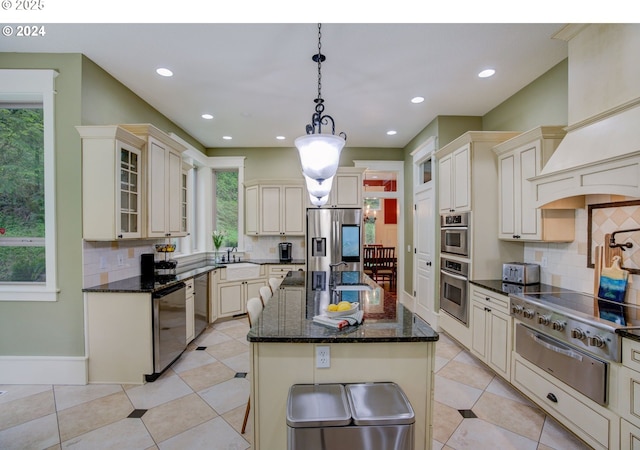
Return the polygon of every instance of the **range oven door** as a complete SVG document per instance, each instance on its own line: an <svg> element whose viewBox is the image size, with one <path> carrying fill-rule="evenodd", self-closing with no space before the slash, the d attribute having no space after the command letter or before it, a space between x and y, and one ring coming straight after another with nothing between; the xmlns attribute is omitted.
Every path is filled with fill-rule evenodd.
<svg viewBox="0 0 640 450"><path fill-rule="evenodd" d="M518 322L516 328L516 352L521 356L535 365L601 405L607 405L607 387L608 363L592 356L580 350L530 328Z"/></svg>
<svg viewBox="0 0 640 450"><path fill-rule="evenodd" d="M448 313L461 322L468 327L468 280L466 276L460 275L441 269L440 276L440 308Z"/></svg>

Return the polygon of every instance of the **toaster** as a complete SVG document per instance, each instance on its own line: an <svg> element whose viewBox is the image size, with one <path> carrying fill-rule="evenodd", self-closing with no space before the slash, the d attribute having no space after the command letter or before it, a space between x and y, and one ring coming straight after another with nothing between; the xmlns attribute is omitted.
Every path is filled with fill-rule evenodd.
<svg viewBox="0 0 640 450"><path fill-rule="evenodd" d="M540 266L536 264L516 262L503 263L502 279L504 282L525 285L536 284L540 282Z"/></svg>

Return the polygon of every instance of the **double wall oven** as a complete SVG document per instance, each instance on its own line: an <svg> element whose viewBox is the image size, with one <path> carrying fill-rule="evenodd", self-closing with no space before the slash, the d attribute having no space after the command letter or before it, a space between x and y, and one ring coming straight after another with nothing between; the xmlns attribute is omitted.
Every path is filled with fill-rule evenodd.
<svg viewBox="0 0 640 450"><path fill-rule="evenodd" d="M470 262L470 247L469 212L461 213L447 213L440 216L440 298L440 308L468 327L469 303L468 283Z"/></svg>

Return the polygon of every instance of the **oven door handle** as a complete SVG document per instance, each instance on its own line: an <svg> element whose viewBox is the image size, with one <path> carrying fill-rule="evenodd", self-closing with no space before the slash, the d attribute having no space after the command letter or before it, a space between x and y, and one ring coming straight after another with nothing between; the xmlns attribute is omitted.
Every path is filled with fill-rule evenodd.
<svg viewBox="0 0 640 450"><path fill-rule="evenodd" d="M583 357L581 354L567 347L557 345L556 343L547 342L543 336L535 334L530 334L531 339L538 344L546 348L551 351L570 357L579 361L582 361Z"/></svg>
<svg viewBox="0 0 640 450"><path fill-rule="evenodd" d="M451 272L446 271L441 269L441 274L448 276L449 276L458 280L466 282L468 281L468 278L467 277L458 275Z"/></svg>

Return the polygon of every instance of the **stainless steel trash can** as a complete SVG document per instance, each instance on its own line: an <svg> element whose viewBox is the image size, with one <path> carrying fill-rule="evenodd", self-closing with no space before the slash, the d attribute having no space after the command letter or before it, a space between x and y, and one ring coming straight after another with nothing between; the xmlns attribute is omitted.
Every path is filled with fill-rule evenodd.
<svg viewBox="0 0 640 450"><path fill-rule="evenodd" d="M358 384L334 384L294 385L290 388L287 409L288 441L288 450L414 450L414 428L415 416L412 408L404 393L396 383L360 383Z"/></svg>

